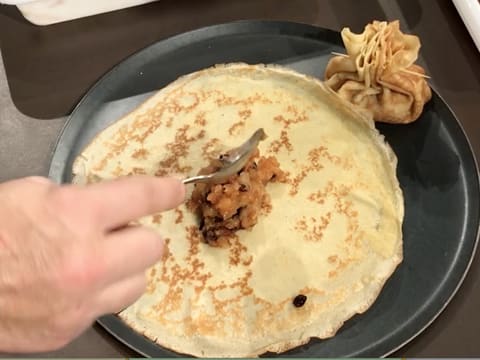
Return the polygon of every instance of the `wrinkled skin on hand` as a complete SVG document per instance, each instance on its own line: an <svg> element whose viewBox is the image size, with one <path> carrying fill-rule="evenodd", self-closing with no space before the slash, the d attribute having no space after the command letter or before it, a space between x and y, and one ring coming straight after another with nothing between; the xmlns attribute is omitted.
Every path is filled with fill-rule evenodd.
<svg viewBox="0 0 480 360"><path fill-rule="evenodd" d="M44 178L32 177L0 184L0 352L35 352L48 351L60 348L82 333L98 316L118 311L135 301L144 291L146 284L145 270L162 257L163 243L158 233L143 227L124 227L131 221L145 215L174 208L184 200L185 189L179 180L164 178L133 177L83 187L71 185L59 186Z"/></svg>

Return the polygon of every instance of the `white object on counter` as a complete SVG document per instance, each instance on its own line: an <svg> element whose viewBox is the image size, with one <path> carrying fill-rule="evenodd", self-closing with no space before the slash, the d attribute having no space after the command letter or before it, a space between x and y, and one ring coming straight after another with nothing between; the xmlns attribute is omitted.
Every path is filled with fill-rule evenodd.
<svg viewBox="0 0 480 360"><path fill-rule="evenodd" d="M480 51L480 0L452 0L463 21L465 25L476 45L478 50Z"/></svg>
<svg viewBox="0 0 480 360"><path fill-rule="evenodd" d="M34 1L35 0L0 0L0 2L1 4L14 5L22 4Z"/></svg>
<svg viewBox="0 0 480 360"><path fill-rule="evenodd" d="M0 3L12 5L16 5L26 19L32 23L38 25L47 25L75 19L125 8L144 4L152 2L157 0L0 0Z"/></svg>

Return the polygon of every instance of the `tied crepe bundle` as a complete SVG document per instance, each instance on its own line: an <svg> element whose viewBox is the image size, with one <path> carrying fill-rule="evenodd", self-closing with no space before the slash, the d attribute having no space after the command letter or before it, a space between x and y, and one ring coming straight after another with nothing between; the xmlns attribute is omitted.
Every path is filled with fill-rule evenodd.
<svg viewBox="0 0 480 360"><path fill-rule="evenodd" d="M326 84L339 94L343 98L371 113L375 121L391 123L406 124L415 121L420 115L426 102L431 99L431 90L427 82L424 69L415 63L421 45L418 36L404 34L400 31L399 22L395 21L389 23L385 22L374 21L366 26L363 33L359 34L352 33L349 28L342 29L341 35L348 55L334 56L329 62L326 68L325 75Z"/></svg>

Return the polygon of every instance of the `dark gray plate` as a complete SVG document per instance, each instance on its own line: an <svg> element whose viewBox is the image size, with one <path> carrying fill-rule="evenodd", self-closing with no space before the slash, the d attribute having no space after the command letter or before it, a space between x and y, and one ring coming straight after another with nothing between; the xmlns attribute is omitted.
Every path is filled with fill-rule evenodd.
<svg viewBox="0 0 480 360"><path fill-rule="evenodd" d="M444 101L435 92L421 118L413 124L400 126L382 125L378 126L398 156L398 177L405 196L404 247L404 261L387 283L376 302L367 312L348 321L335 337L324 341L313 340L308 344L283 354L290 357L373 357L387 355L412 339L428 326L443 310L457 290L465 276L476 248L479 223L479 183L476 162L462 127ZM235 62L283 64L304 73L321 77L331 51L343 51L339 33L307 25L281 22L246 21L214 26L183 34L157 43L132 56L107 73L86 95L71 115L57 143L52 159L49 176L57 182L70 182L72 160L96 133L142 102L150 93L164 86L181 75L219 63ZM162 348L132 330L114 315L100 318L99 323L116 338L145 356L166 357L179 355Z"/></svg>

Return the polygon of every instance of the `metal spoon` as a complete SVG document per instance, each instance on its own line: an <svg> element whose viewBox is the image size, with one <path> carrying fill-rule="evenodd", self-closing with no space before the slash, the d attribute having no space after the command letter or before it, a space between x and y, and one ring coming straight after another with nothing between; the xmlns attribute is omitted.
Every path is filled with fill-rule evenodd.
<svg viewBox="0 0 480 360"><path fill-rule="evenodd" d="M266 138L266 134L262 128L260 128L244 143L240 146L229 151L220 157L220 162L222 163L223 167L214 173L190 177L183 180L184 184L204 182L202 183L211 183L216 184L224 182L231 176L235 174L243 168L257 147L260 141Z"/></svg>

